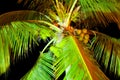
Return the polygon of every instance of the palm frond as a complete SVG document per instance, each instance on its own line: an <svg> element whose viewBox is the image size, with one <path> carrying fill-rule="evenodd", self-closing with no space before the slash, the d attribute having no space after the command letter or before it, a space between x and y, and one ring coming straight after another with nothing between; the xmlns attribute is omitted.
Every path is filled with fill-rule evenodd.
<svg viewBox="0 0 120 80"><path fill-rule="evenodd" d="M13 11L5 13L1 15L0 16L0 24L1 26L7 24L8 24L13 21L20 21L23 20L21 21L26 20L41 20L50 21L50 20L46 15L39 12L38 12L31 10L19 10L17 11Z"/></svg>
<svg viewBox="0 0 120 80"><path fill-rule="evenodd" d="M54 79L54 72L53 74L54 69L53 65L52 65L54 61L54 58L53 58L51 53L49 52L47 53L41 54L38 59L33 68L20 79L23 80L35 80L33 79L38 80L47 80L45 79L49 80Z"/></svg>
<svg viewBox="0 0 120 80"><path fill-rule="evenodd" d="M9 44L6 38L7 37L6 32L7 31L2 30L4 31L0 31L0 74L4 73L8 68L10 65L10 56L9 45L8 47ZM3 39L3 37L4 37L4 38Z"/></svg>
<svg viewBox="0 0 120 80"><path fill-rule="evenodd" d="M120 78L120 51L119 47L120 49L120 44L119 40L116 39L108 36L104 34L97 32L96 34L96 38L92 39L94 40L93 46L92 44L91 50L95 53L92 54L99 64L100 64L101 68L106 75L111 79L115 79L119 80Z"/></svg>
<svg viewBox="0 0 120 80"><path fill-rule="evenodd" d="M80 19L80 14L81 16L79 9L80 11L80 6L76 7L72 13L71 20L71 21L76 22Z"/></svg>
<svg viewBox="0 0 120 80"><path fill-rule="evenodd" d="M91 22L90 18L91 20L92 18L92 22L95 23L92 25L99 23L106 25L107 23L113 21L119 24L120 20L119 18L120 8L118 6L120 3L118 1L114 0L115 1L109 0L110 1L104 0L105 1L101 0L93 0L95 1L89 0L79 0L81 6L81 10L84 14L87 20L87 17L89 19L88 22L90 21Z"/></svg>
<svg viewBox="0 0 120 80"><path fill-rule="evenodd" d="M1 55L0 58L1 56L0 62L1 60L0 65L1 63L0 72L1 70L0 74L4 73L8 68L10 65L10 61L16 59L14 58L18 59L22 56L25 56L29 54L25 54L25 51L28 50L28 45L31 44L32 40L37 44L40 45L37 42L38 37L42 37L40 38L44 40L48 37L52 37L54 36L54 32L51 30L50 29L50 28L40 25L42 24L31 23L23 21L14 21L16 22L11 22L11 24L4 25L2 29L0 31L0 36L1 34L0 38L1 36L0 40L1 44L0 42L1 49L0 47L1 51ZM13 59L10 60L10 55L13 55Z"/></svg>
<svg viewBox="0 0 120 80"><path fill-rule="evenodd" d="M0 20L1 24L0 22L1 27L1 31L5 31L4 32L0 34L4 34L3 39L6 38L7 41L8 39L8 43L10 47L10 48L14 49L13 51L18 54L23 53L26 48L27 48L29 38L31 40L33 39L35 42L35 36L38 36L40 29L39 24L35 24L26 22L21 22L22 19L22 21L25 20L42 20L40 19L44 20L49 21L48 17L44 15L41 13L35 11L27 10L21 10L19 11L14 11L10 12L0 15L0 18L1 22ZM45 38L45 34L42 36L40 37ZM44 32L48 29L44 29L43 32ZM17 22L12 22L15 21ZM41 32L40 35L42 34ZM49 33L49 30L48 31Z"/></svg>
<svg viewBox="0 0 120 80"><path fill-rule="evenodd" d="M34 10L40 12L46 13L46 9L51 8L52 5L53 7L52 2L51 0L46 0L48 1L44 0L17 0L17 3L20 7L21 5L21 8L29 10Z"/></svg>
<svg viewBox="0 0 120 80"><path fill-rule="evenodd" d="M28 45L33 43L32 42L33 40L36 44L40 45L37 42L38 37L39 37L44 40L46 40L47 37L51 37L54 36L54 33L50 28L43 26L39 23L33 23L28 21L26 22L24 21L29 20L42 20L40 19L47 21L48 21L47 24L50 21L48 17L49 16L44 15L41 13L34 11L26 10L22 10L20 11L16 11L10 12L0 15L0 18L1 22L0 20L1 24L0 22L1 28L0 30L1 34L0 32L1 38L0 37L1 41L1 45L0 43L1 49L1 60L0 58L1 63L0 64L1 64L0 71L0 75L6 72L10 66L10 62L13 63L14 63L15 60L19 61L19 59L22 59L21 56L25 57L26 56L30 54L25 54L28 49L28 47L33 48ZM3 21L4 19L4 23Z"/></svg>
<svg viewBox="0 0 120 80"><path fill-rule="evenodd" d="M53 21L55 21L62 27L68 27L70 25L71 21L75 21L78 20L79 16L78 14L81 13L79 11L80 7L75 8L76 4L78 0L73 1L73 0L67 2L69 2L69 6L68 4L66 5L61 2L57 0L55 0L54 2L53 0L54 8L53 10L56 10L54 11L48 10L48 14L49 13L51 18L55 20Z"/></svg>
<svg viewBox="0 0 120 80"><path fill-rule="evenodd" d="M67 36L69 37L63 38L63 40L59 43L57 44L52 46L50 49L55 55L57 57L55 63L54 62L55 70L55 74L56 80L65 70L66 72L66 76L65 74L64 80L72 80L70 79L79 80L77 79L82 80L80 79L87 80L85 79L90 80L97 80L101 79L104 80L108 80L108 78L103 74L101 70L100 70L98 65L94 63L94 59L93 61L92 57L88 56L87 53L86 54L84 50L78 41L72 37L71 36Z"/></svg>
<svg viewBox="0 0 120 80"><path fill-rule="evenodd" d="M8 30L7 32L9 36L8 37L10 41L11 47L12 49L13 47L15 54L17 49L18 53L20 50L20 54L22 52L27 48L29 38L31 40L37 41L36 40L38 36L39 38L39 36L43 39L45 40L47 37L54 36L54 33L48 28L39 24L33 23L29 22L31 23L19 21L15 21L17 22L13 22L12 21L11 26L7 26L6 30L7 29L9 28L9 32ZM21 49L22 48L24 49Z"/></svg>

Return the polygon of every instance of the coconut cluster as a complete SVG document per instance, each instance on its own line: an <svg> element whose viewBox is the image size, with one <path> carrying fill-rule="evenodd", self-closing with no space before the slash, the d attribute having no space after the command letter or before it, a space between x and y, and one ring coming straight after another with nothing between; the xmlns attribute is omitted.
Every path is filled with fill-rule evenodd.
<svg viewBox="0 0 120 80"><path fill-rule="evenodd" d="M75 35L77 35L79 40L80 41L81 41L86 44L88 43L90 37L88 33L88 30L84 28L85 29L76 29L75 31Z"/></svg>
<svg viewBox="0 0 120 80"><path fill-rule="evenodd" d="M90 37L88 33L88 30L84 28L85 29L75 29L71 26L69 26L65 28L65 31L68 31L78 37L79 41L81 41L86 44L88 43ZM58 23L54 22L54 25L57 27L59 27Z"/></svg>

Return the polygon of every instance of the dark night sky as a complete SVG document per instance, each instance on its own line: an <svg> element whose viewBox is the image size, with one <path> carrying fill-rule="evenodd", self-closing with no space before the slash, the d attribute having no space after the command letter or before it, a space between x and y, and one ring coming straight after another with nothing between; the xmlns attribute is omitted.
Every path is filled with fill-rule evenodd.
<svg viewBox="0 0 120 80"><path fill-rule="evenodd" d="M19 4L17 4L17 0L0 0L0 14L11 11L18 10L21 8Z"/></svg>

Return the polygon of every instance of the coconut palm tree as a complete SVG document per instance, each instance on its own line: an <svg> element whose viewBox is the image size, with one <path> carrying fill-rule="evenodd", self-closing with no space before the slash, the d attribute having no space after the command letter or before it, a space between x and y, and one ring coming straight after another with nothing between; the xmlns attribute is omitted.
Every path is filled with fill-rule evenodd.
<svg viewBox="0 0 120 80"><path fill-rule="evenodd" d="M93 31L92 28L99 24L104 26L102 27L107 27L108 24L113 21L119 25L119 19L120 15L119 13L120 9L118 5L119 5L119 1L103 0L105 1L99 0L93 0L95 1L87 0L51 0L52 6L46 7L42 14L39 10L34 11L28 10L16 11L5 13L0 16L0 23L1 27L0 32L0 47L1 45L0 52L0 69L1 79L12 80L50 80L58 80L60 76L64 73L63 79L66 80L107 80L111 79L120 80L120 65L119 60L120 56L119 51L119 46L120 44L118 39L109 36L102 33L98 32L100 30ZM24 4L24 6L29 5L28 9L36 8L34 4L38 4L38 0L34 2L34 0L32 1L26 0L24 3L22 0L18 0L18 4ZM48 11L47 14L45 11ZM76 25L71 24L75 23ZM77 26L80 24L80 27Z"/></svg>

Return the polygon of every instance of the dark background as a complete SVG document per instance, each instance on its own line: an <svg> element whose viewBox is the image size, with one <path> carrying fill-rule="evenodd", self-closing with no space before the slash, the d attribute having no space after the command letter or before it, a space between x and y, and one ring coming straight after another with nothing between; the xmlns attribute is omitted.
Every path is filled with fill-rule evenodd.
<svg viewBox="0 0 120 80"><path fill-rule="evenodd" d="M6 12L17 10L21 9L22 8L21 5L20 6L17 2L17 0L0 0L0 14L2 14Z"/></svg>

